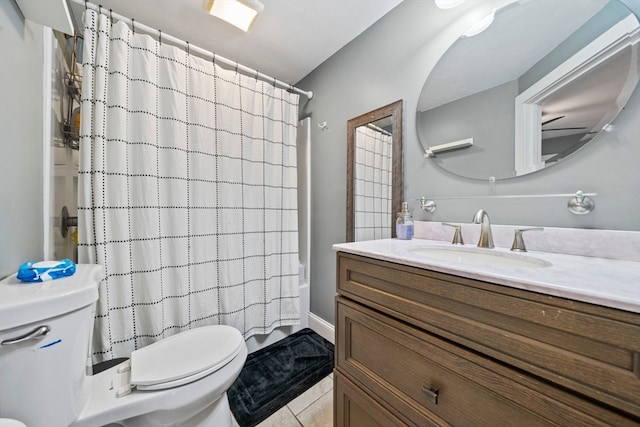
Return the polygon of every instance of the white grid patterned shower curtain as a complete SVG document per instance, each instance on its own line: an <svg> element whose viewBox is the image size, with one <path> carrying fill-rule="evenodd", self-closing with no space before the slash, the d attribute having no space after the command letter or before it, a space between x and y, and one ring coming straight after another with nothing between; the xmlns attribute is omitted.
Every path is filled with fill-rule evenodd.
<svg viewBox="0 0 640 427"><path fill-rule="evenodd" d="M391 237L391 228L388 220L392 217L392 194L391 189L392 173L392 135L384 130L371 125L357 127L355 134L355 164L354 183L356 190L356 194L354 202L355 228L355 241L360 241L389 238Z"/></svg>
<svg viewBox="0 0 640 427"><path fill-rule="evenodd" d="M126 357L134 350L183 330L210 324L226 324L238 328L246 337L269 332L278 326L299 324L296 152L297 95L190 55L187 51L156 42L152 37L133 33L123 22L111 23L109 17L88 9L85 14L82 117L79 182L79 262L103 264L107 277L100 285L93 346L94 363L116 357Z"/></svg>

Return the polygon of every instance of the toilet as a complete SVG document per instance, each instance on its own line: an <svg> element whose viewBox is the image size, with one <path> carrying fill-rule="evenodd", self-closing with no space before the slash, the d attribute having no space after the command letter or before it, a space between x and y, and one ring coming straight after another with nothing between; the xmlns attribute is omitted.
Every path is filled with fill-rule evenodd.
<svg viewBox="0 0 640 427"><path fill-rule="evenodd" d="M234 328L222 325L204 326L176 334L133 352L130 359L95 375L86 374L91 367L90 348L99 283L103 276L102 266L78 264L74 276L40 283L22 283L13 275L0 282L0 418L17 420L29 427L94 427L110 425L129 427L173 426L180 427L225 427L233 425L226 393L241 371L247 356L247 348L240 332Z"/></svg>

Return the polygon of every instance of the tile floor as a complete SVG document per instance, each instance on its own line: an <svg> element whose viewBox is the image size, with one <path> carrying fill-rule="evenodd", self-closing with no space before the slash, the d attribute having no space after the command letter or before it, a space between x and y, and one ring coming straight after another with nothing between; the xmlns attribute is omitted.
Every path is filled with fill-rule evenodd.
<svg viewBox="0 0 640 427"><path fill-rule="evenodd" d="M257 426L258 427L333 427L333 374L330 374L308 390L283 407Z"/></svg>

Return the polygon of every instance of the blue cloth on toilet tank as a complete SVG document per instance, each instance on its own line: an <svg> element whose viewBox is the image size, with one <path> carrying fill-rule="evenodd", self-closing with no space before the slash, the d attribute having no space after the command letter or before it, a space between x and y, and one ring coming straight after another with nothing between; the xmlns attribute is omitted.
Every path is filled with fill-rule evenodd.
<svg viewBox="0 0 640 427"><path fill-rule="evenodd" d="M29 282L41 282L56 279L74 274L76 270L76 265L69 258L58 261L26 262L21 265L18 271L17 278L22 281Z"/></svg>

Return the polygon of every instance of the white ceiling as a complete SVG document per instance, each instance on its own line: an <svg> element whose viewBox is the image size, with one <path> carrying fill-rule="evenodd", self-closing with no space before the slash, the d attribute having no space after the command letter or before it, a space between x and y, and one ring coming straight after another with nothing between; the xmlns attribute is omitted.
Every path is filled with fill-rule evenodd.
<svg viewBox="0 0 640 427"><path fill-rule="evenodd" d="M283 81L295 84L332 55L356 37L403 0L261 0L264 5L264 10L247 34L242 31L208 14L204 8L209 0L94 0L104 8L171 35ZM85 7L69 0L76 20Z"/></svg>

